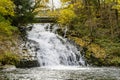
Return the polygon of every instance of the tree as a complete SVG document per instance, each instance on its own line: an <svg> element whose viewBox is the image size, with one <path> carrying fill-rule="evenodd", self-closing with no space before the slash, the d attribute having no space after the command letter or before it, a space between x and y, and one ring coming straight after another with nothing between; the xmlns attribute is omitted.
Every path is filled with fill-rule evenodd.
<svg viewBox="0 0 120 80"><path fill-rule="evenodd" d="M15 11L15 16L13 18L13 25L20 27L22 25L28 24L28 23L32 21L35 15L33 12L34 7L33 2L32 0L15 0L13 1L16 6Z"/></svg>
<svg viewBox="0 0 120 80"><path fill-rule="evenodd" d="M8 17L10 16L14 16L14 10L15 6L13 2L10 0L0 0L0 37L2 40L3 36L2 38L3 34L5 36L3 37L12 35L13 31L14 33L15 28L12 26L11 25L10 21L6 19L10 18Z"/></svg>
<svg viewBox="0 0 120 80"><path fill-rule="evenodd" d="M60 11L58 19L58 23L63 24L61 25L65 25L69 27L68 25L70 24L70 23L76 16L74 12L75 11L73 11L69 9L64 9Z"/></svg>
<svg viewBox="0 0 120 80"><path fill-rule="evenodd" d="M34 21L34 18L37 14L38 16L38 13L42 10L40 9L44 9L45 6L46 8L46 3L50 0L13 0L15 5L16 5L15 12L16 13L14 18L13 16L13 18L14 22L13 20L15 26L19 26L20 28L21 25L25 25Z"/></svg>
<svg viewBox="0 0 120 80"><path fill-rule="evenodd" d="M14 32L17 31L17 28L16 28L12 26L11 25L10 21L5 19L4 17L0 15L0 40L5 38L7 35L7 38L11 37Z"/></svg>
<svg viewBox="0 0 120 80"><path fill-rule="evenodd" d="M0 0L0 15L9 15L13 16L14 14L14 10L15 6L13 2L10 0Z"/></svg>

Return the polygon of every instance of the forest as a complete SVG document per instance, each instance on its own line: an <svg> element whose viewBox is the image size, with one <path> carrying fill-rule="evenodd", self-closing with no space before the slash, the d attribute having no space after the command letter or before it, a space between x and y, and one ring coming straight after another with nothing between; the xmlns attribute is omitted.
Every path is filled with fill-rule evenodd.
<svg viewBox="0 0 120 80"><path fill-rule="evenodd" d="M47 2L48 4L49 0L35 0L33 5L33 0L0 0L0 65L11 64L16 64L19 60L21 57L19 54L19 48L18 48L22 40L23 42L26 35L25 31L26 27L25 26L30 23L34 23L36 14L37 16L41 16L44 8L46 10L48 14L47 16L51 16L56 18L56 23L59 24L61 29L57 32L61 35L63 35L63 30L67 28L66 38L67 38L73 41L78 45L79 45L84 48L85 53L85 57L88 63L89 63L96 66L120 66L120 15L120 0L61 0L61 7L56 9L54 9L54 4L52 4L52 9L48 9Z"/></svg>

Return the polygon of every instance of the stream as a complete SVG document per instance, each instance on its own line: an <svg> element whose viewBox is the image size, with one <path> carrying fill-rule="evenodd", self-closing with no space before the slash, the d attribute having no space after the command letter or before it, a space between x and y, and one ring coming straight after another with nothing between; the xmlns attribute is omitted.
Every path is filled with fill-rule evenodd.
<svg viewBox="0 0 120 80"><path fill-rule="evenodd" d="M95 67L78 67L68 66L70 67L66 66L68 67L62 66L48 66L44 67L40 67L32 68L27 69L29 68L23 69L15 69L8 71L10 70L7 70L0 72L0 76L4 78L1 78L0 80L120 80L120 69L118 68L110 67L112 68L106 67L99 68Z"/></svg>

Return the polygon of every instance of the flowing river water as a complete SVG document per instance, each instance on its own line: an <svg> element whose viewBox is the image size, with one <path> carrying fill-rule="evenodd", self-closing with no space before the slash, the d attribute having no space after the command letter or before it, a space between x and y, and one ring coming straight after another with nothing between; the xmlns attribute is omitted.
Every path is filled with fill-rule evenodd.
<svg viewBox="0 0 120 80"><path fill-rule="evenodd" d="M68 66L70 67L60 66L54 66L48 67L48 66L46 67L41 67L25 69L12 69L12 71L9 71L9 70L1 72L0 75L0 76L4 78L1 78L0 80L120 80L120 69L112 67L111 68L105 67L101 68L89 67L72 67Z"/></svg>
<svg viewBox="0 0 120 80"><path fill-rule="evenodd" d="M38 61L40 65L40 67L28 68L13 68L7 69L0 71L0 80L120 80L120 68L110 67L91 67L87 64L85 60L84 55L81 48L78 48L73 44L66 39L58 35L56 30L58 29L58 25L55 25L51 26L51 24L47 23L43 24L34 24L32 30L30 31L28 31L28 41L25 46L29 49L28 50L29 55L34 56Z"/></svg>

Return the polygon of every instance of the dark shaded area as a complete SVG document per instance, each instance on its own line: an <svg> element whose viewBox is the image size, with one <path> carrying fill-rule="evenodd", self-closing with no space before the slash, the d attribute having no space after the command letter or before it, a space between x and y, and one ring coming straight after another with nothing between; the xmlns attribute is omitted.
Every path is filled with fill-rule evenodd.
<svg viewBox="0 0 120 80"><path fill-rule="evenodd" d="M56 18L52 17L37 17L39 18L35 18L33 22L34 23L56 23Z"/></svg>
<svg viewBox="0 0 120 80"><path fill-rule="evenodd" d="M17 64L16 65L17 68L28 68L35 67L39 67L40 65L38 61L39 60L27 60L23 59L25 60L19 60L21 61Z"/></svg>

